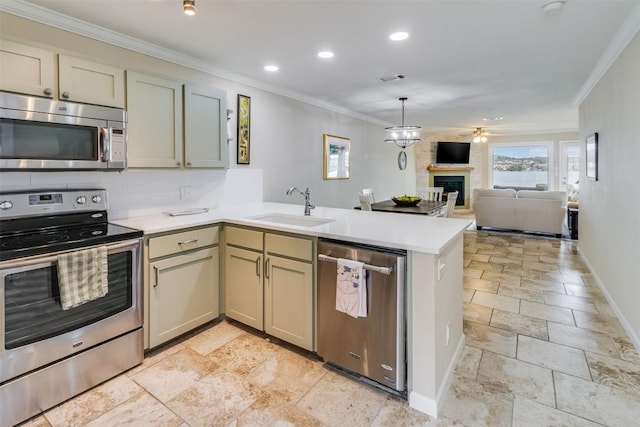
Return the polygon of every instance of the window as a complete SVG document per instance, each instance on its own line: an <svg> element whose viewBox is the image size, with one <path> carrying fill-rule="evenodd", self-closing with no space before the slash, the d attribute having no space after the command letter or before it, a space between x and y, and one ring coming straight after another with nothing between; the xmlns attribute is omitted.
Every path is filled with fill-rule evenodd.
<svg viewBox="0 0 640 427"><path fill-rule="evenodd" d="M550 165L552 161L551 154L551 142L534 142L532 143L494 144L489 145L490 183L492 187L496 186L526 188L547 190L550 186Z"/></svg>

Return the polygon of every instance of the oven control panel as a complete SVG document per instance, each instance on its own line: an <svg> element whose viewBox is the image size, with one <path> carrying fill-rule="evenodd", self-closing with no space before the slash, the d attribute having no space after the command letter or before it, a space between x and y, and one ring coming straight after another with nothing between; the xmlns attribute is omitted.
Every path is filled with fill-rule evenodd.
<svg viewBox="0 0 640 427"><path fill-rule="evenodd" d="M62 204L63 200L62 193L48 193L44 194L29 194L29 206L38 205Z"/></svg>
<svg viewBox="0 0 640 427"><path fill-rule="evenodd" d="M103 211L107 209L107 197L106 190L102 189L64 189L62 190L47 190L27 192L12 192L0 193L0 219L7 219L38 215L70 213L88 211Z"/></svg>

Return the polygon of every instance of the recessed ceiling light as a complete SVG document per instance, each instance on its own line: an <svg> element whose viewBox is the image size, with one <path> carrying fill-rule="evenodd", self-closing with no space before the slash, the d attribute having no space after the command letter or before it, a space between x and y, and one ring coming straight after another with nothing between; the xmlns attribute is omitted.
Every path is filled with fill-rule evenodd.
<svg viewBox="0 0 640 427"><path fill-rule="evenodd" d="M494 117L489 117L483 118L483 121L500 121L504 119L505 118L501 116L498 116Z"/></svg>
<svg viewBox="0 0 640 427"><path fill-rule="evenodd" d="M183 0L183 8L184 14L185 14L189 16L194 16L195 14L195 0Z"/></svg>
<svg viewBox="0 0 640 427"><path fill-rule="evenodd" d="M264 65L264 70L271 72L274 72L279 70L279 67L275 65L266 65L265 67Z"/></svg>
<svg viewBox="0 0 640 427"><path fill-rule="evenodd" d="M390 35L389 38L394 41L399 41L407 39L409 36L410 35L406 32L395 32Z"/></svg>
<svg viewBox="0 0 640 427"><path fill-rule="evenodd" d="M318 57L325 59L334 57L334 53L330 51L321 51L319 52L318 53Z"/></svg>
<svg viewBox="0 0 640 427"><path fill-rule="evenodd" d="M542 10L544 14L548 16L555 15L559 13L563 7L566 0L549 0L542 6Z"/></svg>

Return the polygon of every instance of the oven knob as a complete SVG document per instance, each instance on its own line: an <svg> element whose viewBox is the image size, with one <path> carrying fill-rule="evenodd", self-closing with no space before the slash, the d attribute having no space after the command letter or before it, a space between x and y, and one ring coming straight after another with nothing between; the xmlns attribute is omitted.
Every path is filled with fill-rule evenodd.
<svg viewBox="0 0 640 427"><path fill-rule="evenodd" d="M81 196L77 197L76 201L78 204L82 204L86 203L86 197L84 196Z"/></svg>
<svg viewBox="0 0 640 427"><path fill-rule="evenodd" d="M99 203L103 200L102 199L99 195L94 195L92 198L92 202L95 203Z"/></svg>
<svg viewBox="0 0 640 427"><path fill-rule="evenodd" d="M12 208L13 207L13 203L10 201L5 200L5 201L0 202L0 209L3 210L7 210Z"/></svg>

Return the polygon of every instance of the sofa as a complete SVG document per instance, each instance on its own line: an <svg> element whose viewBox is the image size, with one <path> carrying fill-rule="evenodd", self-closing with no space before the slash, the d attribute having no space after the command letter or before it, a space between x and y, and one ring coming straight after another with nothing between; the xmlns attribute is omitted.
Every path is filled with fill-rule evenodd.
<svg viewBox="0 0 640 427"><path fill-rule="evenodd" d="M475 213L476 225L478 230L488 227L512 230L551 233L561 237L567 208L567 193L563 191L516 190L514 189L473 189L473 209Z"/></svg>

